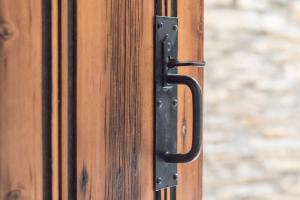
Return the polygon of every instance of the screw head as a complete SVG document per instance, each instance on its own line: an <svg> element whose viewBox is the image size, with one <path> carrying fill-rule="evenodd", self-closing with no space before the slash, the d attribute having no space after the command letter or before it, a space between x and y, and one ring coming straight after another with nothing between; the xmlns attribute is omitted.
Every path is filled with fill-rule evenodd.
<svg viewBox="0 0 300 200"><path fill-rule="evenodd" d="M159 100L157 102L157 107L161 108L163 103L161 102L163 101Z"/></svg>
<svg viewBox="0 0 300 200"><path fill-rule="evenodd" d="M173 175L173 179L177 181L178 179L178 174L177 173Z"/></svg>
<svg viewBox="0 0 300 200"><path fill-rule="evenodd" d="M178 30L178 25L176 24L174 25L173 26L173 30L176 31Z"/></svg>
<svg viewBox="0 0 300 200"><path fill-rule="evenodd" d="M171 42L168 42L167 45L167 50L170 51L171 51L171 46L172 46Z"/></svg>
<svg viewBox="0 0 300 200"><path fill-rule="evenodd" d="M162 28L164 24L162 23L164 22L160 22L157 26L159 27L157 28Z"/></svg>
<svg viewBox="0 0 300 200"><path fill-rule="evenodd" d="M161 177L157 177L156 179L156 183L159 184L163 183L162 182L162 178Z"/></svg>
<svg viewBox="0 0 300 200"><path fill-rule="evenodd" d="M173 101L173 106L176 107L177 107L178 103L178 101L179 100L175 99Z"/></svg>

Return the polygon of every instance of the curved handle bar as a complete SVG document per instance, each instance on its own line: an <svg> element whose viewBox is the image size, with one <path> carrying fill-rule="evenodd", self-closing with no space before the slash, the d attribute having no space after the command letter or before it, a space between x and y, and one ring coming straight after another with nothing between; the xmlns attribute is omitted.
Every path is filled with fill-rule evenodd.
<svg viewBox="0 0 300 200"><path fill-rule="evenodd" d="M191 91L192 95L193 105L193 129L192 142L192 146L189 152L185 154L174 154L166 153L164 156L166 162L175 163L187 163L192 161L196 159L200 155L202 148L202 126L203 128L202 115L203 110L202 107L202 92L199 83L193 78L189 76L181 75L170 74L166 76L166 82L170 84L180 84L187 85Z"/></svg>

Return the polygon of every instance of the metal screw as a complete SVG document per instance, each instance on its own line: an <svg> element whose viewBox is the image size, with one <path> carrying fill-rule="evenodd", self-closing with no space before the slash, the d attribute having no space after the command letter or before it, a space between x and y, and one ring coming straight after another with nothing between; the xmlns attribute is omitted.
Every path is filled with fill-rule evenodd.
<svg viewBox="0 0 300 200"><path fill-rule="evenodd" d="M171 42L168 42L167 45L168 49L166 50L171 51Z"/></svg>
<svg viewBox="0 0 300 200"><path fill-rule="evenodd" d="M163 103L161 102L163 101L159 100L157 101L157 105L160 109L161 108Z"/></svg>
<svg viewBox="0 0 300 200"><path fill-rule="evenodd" d="M178 174L177 173L173 175L173 179L177 181L178 179Z"/></svg>
<svg viewBox="0 0 300 200"><path fill-rule="evenodd" d="M163 22L162 22L158 24L158 28L162 28L163 26Z"/></svg>
<svg viewBox="0 0 300 200"><path fill-rule="evenodd" d="M161 184L162 182L162 178L160 177L159 176L156 180L157 185L158 184Z"/></svg>
<svg viewBox="0 0 300 200"><path fill-rule="evenodd" d="M175 108L178 104L178 101L179 100L175 99L173 101L173 105Z"/></svg>
<svg viewBox="0 0 300 200"><path fill-rule="evenodd" d="M173 30L176 31L178 30L178 25L175 24L173 27Z"/></svg>

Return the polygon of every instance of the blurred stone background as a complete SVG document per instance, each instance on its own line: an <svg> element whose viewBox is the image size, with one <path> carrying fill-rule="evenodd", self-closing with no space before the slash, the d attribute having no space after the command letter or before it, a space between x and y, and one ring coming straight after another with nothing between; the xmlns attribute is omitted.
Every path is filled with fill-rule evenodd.
<svg viewBox="0 0 300 200"><path fill-rule="evenodd" d="M204 200L300 200L300 194L300 0L206 0L205 23L206 29L205 58L207 62L205 88L205 139Z"/></svg>

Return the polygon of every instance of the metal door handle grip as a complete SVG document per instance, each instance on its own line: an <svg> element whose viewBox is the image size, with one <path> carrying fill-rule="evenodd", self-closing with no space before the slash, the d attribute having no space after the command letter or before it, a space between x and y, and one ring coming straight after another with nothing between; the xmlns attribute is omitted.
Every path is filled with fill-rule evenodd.
<svg viewBox="0 0 300 200"><path fill-rule="evenodd" d="M197 80L192 77L183 75L181 75L170 74L166 76L166 82L170 84L180 84L188 86L191 91L192 95L193 109L193 125L192 142L192 146L189 152L185 154L176 154L166 153L164 158L166 162L175 163L187 163L192 161L196 159L200 155L202 148L202 128L203 124L202 119L202 111L203 113L202 104L202 91L199 84Z"/></svg>

